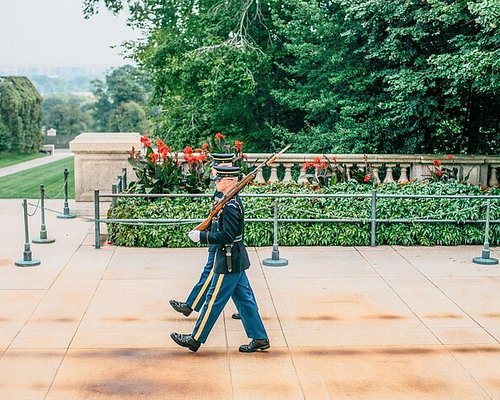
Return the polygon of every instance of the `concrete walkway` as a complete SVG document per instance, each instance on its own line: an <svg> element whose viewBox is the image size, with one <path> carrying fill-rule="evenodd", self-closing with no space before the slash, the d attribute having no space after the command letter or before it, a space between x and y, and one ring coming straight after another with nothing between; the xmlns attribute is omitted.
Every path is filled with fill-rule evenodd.
<svg viewBox="0 0 500 400"><path fill-rule="evenodd" d="M66 149L56 149L54 153L51 155L39 158L16 164L6 167L0 168L0 177L6 176L18 172L33 168L42 165L54 162L59 160L73 156L72 152Z"/></svg>
<svg viewBox="0 0 500 400"><path fill-rule="evenodd" d="M257 354L241 354L237 346L248 341L240 323L230 318L235 306L229 303L206 343L196 354L174 344L168 336L173 331L188 333L194 327L196 315L186 318L172 310L167 303L170 298L183 299L197 279L206 258L206 249L159 249L125 248L108 245L99 250L93 249L93 224L82 219L67 220L57 219L54 213L47 213L47 230L56 240L55 244L31 245L33 256L43 261L40 266L28 268L14 267L14 260L22 258L23 236L20 200L2 200L0 204L0 351L0 399L16 400L189 399L403 399L466 399L500 399L500 267L479 266L471 262L472 257L480 255L481 246L438 247L320 247L280 248L281 256L290 260L286 268L263 267L260 260L271 255L271 248L249 248L252 264L249 274L271 342L271 350ZM39 213L30 218L30 233L35 236L39 233ZM61 210L62 201L49 201L47 207ZM500 258L499 248L493 249L492 257ZM71 203L71 211L79 208Z"/></svg>

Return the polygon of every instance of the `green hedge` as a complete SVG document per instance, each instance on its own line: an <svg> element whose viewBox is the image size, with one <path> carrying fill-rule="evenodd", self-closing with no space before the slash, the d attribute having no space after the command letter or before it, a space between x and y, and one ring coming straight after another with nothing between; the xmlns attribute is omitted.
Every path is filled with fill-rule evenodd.
<svg viewBox="0 0 500 400"><path fill-rule="evenodd" d="M0 77L0 151L18 151L23 153L38 151L42 141L41 127L42 123L42 98L34 86L28 78L12 76L14 77Z"/></svg>
<svg viewBox="0 0 500 400"><path fill-rule="evenodd" d="M376 234L378 245L440 245L483 244L484 224L464 224L466 220L485 219L485 200L470 199L389 199L377 198L377 219L419 218L436 219L455 219L458 223L402 223L378 224ZM279 218L356 218L367 219L362 223L279 223L279 245L289 246L338 245L343 246L370 245L370 198L329 199L325 198L289 198L279 199ZM195 218L206 218L211 203L208 198L197 199L185 198L165 198L156 200L123 198L109 214L109 218L167 218L172 219ZM116 224L109 224L108 229L111 240L115 245L149 247L195 247L185 235L195 224L143 226ZM406 185L384 184L377 188L377 193L402 194L465 194L478 195L483 194L500 195L500 189L491 189L484 193L477 187L455 183L422 183L414 182ZM319 192L295 185L275 184L263 187L253 186L245 188L244 193L370 193L370 186L350 183L334 185ZM273 223L248 222L245 231L245 243L250 246L270 246L273 240ZM246 218L273 218L273 198L244 198ZM490 231L490 245L500 244L500 224L492 224ZM493 200L490 219L500 219L500 200Z"/></svg>

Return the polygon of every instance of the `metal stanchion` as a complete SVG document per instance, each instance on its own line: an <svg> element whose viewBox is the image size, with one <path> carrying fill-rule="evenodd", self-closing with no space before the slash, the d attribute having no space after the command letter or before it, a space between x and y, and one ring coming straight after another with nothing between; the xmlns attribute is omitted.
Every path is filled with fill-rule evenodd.
<svg viewBox="0 0 500 400"><path fill-rule="evenodd" d="M25 229L25 241L24 246L23 259L15 262L15 266L27 267L36 266L41 264L41 260L33 259L30 247L29 233L28 226L27 200L25 198L23 201L24 227Z"/></svg>
<svg viewBox="0 0 500 400"><path fill-rule="evenodd" d="M122 186L122 191L125 192L127 191L127 168L122 168L122 182L123 188Z"/></svg>
<svg viewBox="0 0 500 400"><path fill-rule="evenodd" d="M63 219L67 219L76 218L75 214L70 213L68 201L68 177L69 173L66 167L64 170L64 206L63 213L57 215L57 218Z"/></svg>
<svg viewBox="0 0 500 400"><path fill-rule="evenodd" d="M112 194L117 194L118 192L118 187L117 183L113 183L112 186ZM111 207L114 208L116 207L117 203L117 197L112 197Z"/></svg>
<svg viewBox="0 0 500 400"><path fill-rule="evenodd" d="M100 244L100 223L99 221L100 217L99 196L99 190L94 190L94 194L95 222L95 249L99 249L101 247Z"/></svg>
<svg viewBox="0 0 500 400"><path fill-rule="evenodd" d="M477 264L486 265L494 265L499 263L498 259L492 258L490 257L489 240L489 229L490 207L490 199L487 199L486 213L485 232L485 239L481 257L477 257L473 258L473 262Z"/></svg>
<svg viewBox="0 0 500 400"><path fill-rule="evenodd" d="M279 254L278 243L278 201L276 198L274 206L274 240L272 254L271 258L265 258L263 261L263 265L268 266L276 267L280 267L288 265L288 259L280 258Z"/></svg>
<svg viewBox="0 0 500 400"><path fill-rule="evenodd" d="M33 239L32 242L35 243L43 243L41 244L51 243L55 242L55 239L47 237L47 231L45 221L45 209L44 202L45 194L44 185L40 185L40 193L41 215L41 223L40 234L39 238Z"/></svg>
<svg viewBox="0 0 500 400"><path fill-rule="evenodd" d="M376 190L372 188L371 195L371 243L371 247L375 247L376 245L376 200L377 202L376 194Z"/></svg>

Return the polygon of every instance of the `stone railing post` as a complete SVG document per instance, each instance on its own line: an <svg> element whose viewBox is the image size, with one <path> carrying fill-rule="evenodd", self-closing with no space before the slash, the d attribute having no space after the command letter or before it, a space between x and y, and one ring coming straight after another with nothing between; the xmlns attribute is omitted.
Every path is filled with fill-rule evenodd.
<svg viewBox="0 0 500 400"><path fill-rule="evenodd" d="M292 170L293 164L287 163L284 164L285 170L285 174L283 180L284 183L288 183L293 181L291 170Z"/></svg>
<svg viewBox="0 0 500 400"><path fill-rule="evenodd" d="M400 167L401 172L400 174L400 178L398 179L398 183L401 183L408 182L408 179L407 170L410 166L407 164L401 164Z"/></svg>
<svg viewBox="0 0 500 400"><path fill-rule="evenodd" d="M500 167L497 165L492 165L491 168L491 173L490 178L488 184L488 186L493 187L497 187L499 186L499 182L497 178L497 169Z"/></svg>
<svg viewBox="0 0 500 400"><path fill-rule="evenodd" d="M141 150L140 133L88 133L82 133L70 142L70 150L74 153L75 175L75 197L76 201L94 201L94 190L98 189L104 192L109 192L112 184L123 168L127 168L127 174L132 182L136 176L128 161L129 153L133 147L137 150Z"/></svg>
<svg viewBox="0 0 500 400"><path fill-rule="evenodd" d="M277 167L276 163L274 164L272 164L270 168L271 168L271 172L269 180L269 182L273 183L278 181Z"/></svg>
<svg viewBox="0 0 500 400"><path fill-rule="evenodd" d="M379 166L374 166L373 169L373 175L375 179L376 184L379 185L381 184L381 181L379 175Z"/></svg>
<svg viewBox="0 0 500 400"><path fill-rule="evenodd" d="M386 183L390 183L394 182L393 173L393 165L386 165L386 175L383 182Z"/></svg>

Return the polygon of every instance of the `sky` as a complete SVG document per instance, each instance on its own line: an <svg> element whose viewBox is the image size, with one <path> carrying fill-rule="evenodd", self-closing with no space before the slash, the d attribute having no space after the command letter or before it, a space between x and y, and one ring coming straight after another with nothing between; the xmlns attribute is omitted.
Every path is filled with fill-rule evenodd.
<svg viewBox="0 0 500 400"><path fill-rule="evenodd" d="M99 13L88 20L84 19L82 9L83 0L0 0L0 66L18 67L23 66L118 66L131 62L123 59L120 49L110 47L120 45L123 41L139 37L139 33L126 26L126 14L114 16L101 6Z"/></svg>

